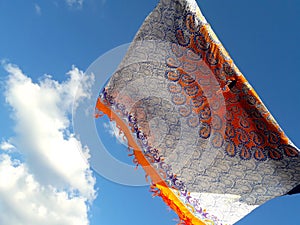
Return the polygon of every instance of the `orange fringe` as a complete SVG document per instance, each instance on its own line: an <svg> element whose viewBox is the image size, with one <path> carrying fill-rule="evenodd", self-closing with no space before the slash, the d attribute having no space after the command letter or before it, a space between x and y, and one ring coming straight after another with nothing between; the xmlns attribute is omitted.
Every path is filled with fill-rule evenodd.
<svg viewBox="0 0 300 225"><path fill-rule="evenodd" d="M205 225L206 223L202 221L193 215L187 207L187 206L183 204L172 190L168 186L165 182L147 160L144 156L142 151L134 139L130 130L121 118L118 117L111 109L101 102L101 101L98 97L96 105L96 109L105 114L112 120L116 122L120 128L127 138L128 142L128 146L133 149L134 155L138 163L142 166L146 173L146 177L150 175L153 185L151 185L151 190L154 196L160 196L167 205L175 211L181 220L185 222L186 225Z"/></svg>

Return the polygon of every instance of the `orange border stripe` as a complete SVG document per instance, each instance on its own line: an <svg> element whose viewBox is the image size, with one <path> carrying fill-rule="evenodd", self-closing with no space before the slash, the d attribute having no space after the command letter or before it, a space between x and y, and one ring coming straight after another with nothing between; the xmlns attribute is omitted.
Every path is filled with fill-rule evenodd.
<svg viewBox="0 0 300 225"><path fill-rule="evenodd" d="M146 174L150 176L155 187L160 190L159 196L164 200L164 202L168 205L177 213L180 219L184 221L188 225L205 225L205 223L193 215L190 211L178 198L175 193L173 193L165 182L151 165L145 157L142 151L134 139L131 132L127 126L121 118L117 116L115 112L114 112L107 106L101 102L98 97L96 105L96 109L102 112L108 116L112 120L114 120L125 135L128 141L128 146L132 148L135 156L138 162L143 168L145 170Z"/></svg>

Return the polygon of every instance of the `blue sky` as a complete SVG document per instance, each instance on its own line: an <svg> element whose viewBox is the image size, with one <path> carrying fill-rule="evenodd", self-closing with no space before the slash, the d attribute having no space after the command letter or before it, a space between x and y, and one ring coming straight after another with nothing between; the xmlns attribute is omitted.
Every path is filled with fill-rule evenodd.
<svg viewBox="0 0 300 225"><path fill-rule="evenodd" d="M83 73L100 56L114 48L131 41L142 22L157 4L157 0L138 1L134 0L77 0L19 1L0 0L0 62L0 102L1 106L0 117L1 154L0 165L0 203L0 224L34 224L26 215L31 215L26 204L41 204L42 197L51 193L54 197L44 200L45 205L62 217L67 218L64 224L73 224L77 220L79 225L89 222L93 225L176 224L174 213L169 211L159 198L152 198L148 187L133 187L116 184L95 173L83 176L91 170L77 157L69 154L75 141L67 131L72 132L69 124L72 93L79 78L89 80ZM281 1L277 0L250 1L197 0L203 13L237 65L261 97L263 101L286 133L296 145L300 147L299 126L300 95L299 90L300 79L298 67L300 63L300 42L299 19L300 4L298 0ZM296 224L300 222L299 209L300 196L290 196L270 201L239 222L238 225L261 224ZM102 132L104 142L109 148L119 150L116 157L128 162L126 149L116 142L108 132ZM72 188L76 188L80 191L67 198L56 195L49 185L63 193L71 195ZM44 144L52 140L59 140L60 145L54 146L55 151L47 151L52 146ZM53 139L46 139L38 134L49 134L49 130L53 131ZM94 200L89 210L82 204L86 200ZM13 207L18 198L22 199L23 208ZM38 192L34 192L28 188L28 182L36 185ZM64 201L63 208L56 210L54 206L60 201ZM54 116L58 117L57 124L47 121ZM40 216L34 222L43 217L45 209L39 208ZM35 199L31 201L22 195L22 191ZM63 224L58 222L49 218L49 224ZM69 150L63 154L58 151L60 147ZM44 129L41 124L51 125L51 129ZM65 139L61 137L62 131L67 132ZM85 91L89 87L81 86L79 90ZM27 219L21 222L13 216ZM4 214L10 215L10 222L5 218ZM72 212L72 204L79 205ZM14 158L22 161L12 164ZM4 173L15 176L5 178ZM61 166L61 161L65 162L66 166ZM8 186L8 180L14 180ZM86 97L82 92L80 98ZM39 114L43 119L37 118Z"/></svg>

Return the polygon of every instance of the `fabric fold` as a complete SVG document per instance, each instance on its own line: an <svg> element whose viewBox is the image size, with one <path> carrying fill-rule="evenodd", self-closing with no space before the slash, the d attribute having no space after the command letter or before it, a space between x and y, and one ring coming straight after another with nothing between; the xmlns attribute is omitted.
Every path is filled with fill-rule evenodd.
<svg viewBox="0 0 300 225"><path fill-rule="evenodd" d="M153 191L163 199L179 216L185 224L233 224L249 213L255 208L270 199L288 193L299 184L300 176L299 150L286 136L254 90L236 66L208 24L194 0L161 0L155 9L145 20L135 37L127 53L118 68L100 94L96 106L96 110L104 113L114 120L127 138L129 147L133 149L137 164L142 166L151 179Z"/></svg>

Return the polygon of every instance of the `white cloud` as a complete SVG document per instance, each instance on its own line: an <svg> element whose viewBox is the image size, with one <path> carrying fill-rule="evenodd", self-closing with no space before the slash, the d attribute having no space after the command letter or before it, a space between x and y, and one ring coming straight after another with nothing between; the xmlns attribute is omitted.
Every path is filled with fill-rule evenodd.
<svg viewBox="0 0 300 225"><path fill-rule="evenodd" d="M68 72L69 78L64 82L60 83L54 80L49 76L45 77L36 84L20 70L17 66L9 64L4 67L9 74L7 82L5 95L7 103L13 108L12 116L15 121L15 130L16 136L13 143L18 151L26 157L24 163L17 162L7 154L0 155L0 221L8 221L0 224L28 225L46 224L53 225L59 224L70 225L88 225L88 202L92 202L96 196L94 186L95 180L90 169L82 154L88 155L88 148L82 145L70 130L70 119L72 108L78 106L74 102L75 92L79 101L90 97L88 93L94 78L86 75L81 71L74 67Z"/></svg>
<svg viewBox="0 0 300 225"><path fill-rule="evenodd" d="M14 146L10 143L8 141L4 141L0 143L0 149L4 151L9 151L15 149L15 146Z"/></svg>
<svg viewBox="0 0 300 225"><path fill-rule="evenodd" d="M125 145L126 147L128 146L126 137L122 131L117 127L115 122L114 121L110 121L112 122L104 123L103 125L107 132L112 136L116 137L116 138L118 142L119 143Z"/></svg>
<svg viewBox="0 0 300 225"><path fill-rule="evenodd" d="M83 197L69 197L66 191L58 191L52 186L43 186L36 181L33 175L29 173L25 165L12 160L7 154L3 155L0 155L0 203L0 220L2 225L29 225L27 224L34 225L40 224L49 225L59 225L63 224L70 225L78 224L79 225L88 224L86 213L87 211L87 206Z"/></svg>
<svg viewBox="0 0 300 225"><path fill-rule="evenodd" d="M82 8L84 0L65 0L69 7L70 6L71 7Z"/></svg>
<svg viewBox="0 0 300 225"><path fill-rule="evenodd" d="M41 7L37 4L35 2L34 7L37 15L41 15Z"/></svg>

